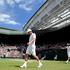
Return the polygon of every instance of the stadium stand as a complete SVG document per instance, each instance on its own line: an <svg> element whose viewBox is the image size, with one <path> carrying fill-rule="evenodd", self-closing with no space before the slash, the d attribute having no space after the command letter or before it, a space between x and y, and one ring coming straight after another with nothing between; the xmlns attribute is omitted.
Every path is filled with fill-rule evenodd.
<svg viewBox="0 0 70 70"><path fill-rule="evenodd" d="M23 30L23 32L14 31L5 29L0 29L0 57L3 58L11 58L9 57L16 58L25 58L23 57L25 54L26 49L29 36L25 34L26 30L29 28L31 28L37 35L36 45L37 47L36 52L37 50L37 55L38 55L40 59L47 59L62 60L66 60L67 58L67 54L66 49L62 49L62 47L66 47L66 45L69 41L70 43L70 0L48 0L33 16L24 27Z"/></svg>

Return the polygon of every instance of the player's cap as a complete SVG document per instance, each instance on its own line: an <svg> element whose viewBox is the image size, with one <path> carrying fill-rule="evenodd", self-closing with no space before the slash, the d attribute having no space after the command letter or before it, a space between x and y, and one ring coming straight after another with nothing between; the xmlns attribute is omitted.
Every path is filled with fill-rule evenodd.
<svg viewBox="0 0 70 70"><path fill-rule="evenodd" d="M31 29L27 29L27 32L32 32L32 30Z"/></svg>

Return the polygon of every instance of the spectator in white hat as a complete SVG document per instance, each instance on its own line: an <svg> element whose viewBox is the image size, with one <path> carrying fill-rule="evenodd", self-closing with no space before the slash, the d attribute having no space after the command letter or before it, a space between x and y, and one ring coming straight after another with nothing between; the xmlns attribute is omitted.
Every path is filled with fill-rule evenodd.
<svg viewBox="0 0 70 70"><path fill-rule="evenodd" d="M70 43L67 43L67 47L65 48L67 48L67 52L68 58L66 62L67 64L69 62L70 58Z"/></svg>

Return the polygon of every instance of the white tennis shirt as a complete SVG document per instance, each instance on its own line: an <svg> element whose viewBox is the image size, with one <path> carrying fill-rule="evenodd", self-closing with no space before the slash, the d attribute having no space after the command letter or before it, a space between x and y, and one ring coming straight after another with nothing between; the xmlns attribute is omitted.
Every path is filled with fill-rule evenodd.
<svg viewBox="0 0 70 70"><path fill-rule="evenodd" d="M34 39L36 39L36 34L34 33L32 33L29 38L29 42L33 40ZM30 46L35 46L35 40L29 45Z"/></svg>
<svg viewBox="0 0 70 70"><path fill-rule="evenodd" d="M70 46L67 46L67 51L69 55L70 53Z"/></svg>

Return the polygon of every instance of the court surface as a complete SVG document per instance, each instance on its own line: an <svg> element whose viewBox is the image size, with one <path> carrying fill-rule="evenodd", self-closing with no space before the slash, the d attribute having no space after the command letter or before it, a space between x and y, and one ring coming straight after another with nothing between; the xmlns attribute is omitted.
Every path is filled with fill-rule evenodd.
<svg viewBox="0 0 70 70"><path fill-rule="evenodd" d="M67 65L65 62L66 61L54 61L48 60L50 61L46 60L44 60L40 61L44 64L43 65L41 68L37 68L38 64L37 65L37 61L33 60L29 60L28 63L28 67L26 68L20 68L19 66L23 64L24 62L24 60L20 59L0 59L0 70L70 70L70 61Z"/></svg>

